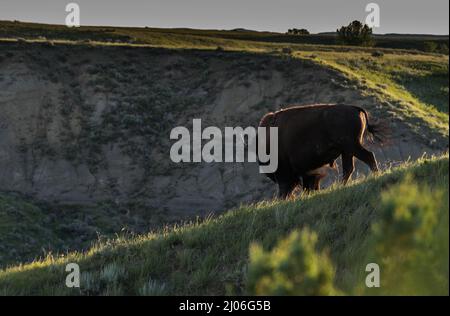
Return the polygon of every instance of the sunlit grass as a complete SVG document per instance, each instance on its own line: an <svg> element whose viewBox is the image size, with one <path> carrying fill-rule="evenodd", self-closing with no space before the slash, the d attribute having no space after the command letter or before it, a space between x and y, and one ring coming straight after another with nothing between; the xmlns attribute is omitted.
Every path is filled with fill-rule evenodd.
<svg viewBox="0 0 450 316"><path fill-rule="evenodd" d="M249 245L254 242L260 243L265 249L269 249L294 229L309 227L318 234L318 248L329 249L330 257L336 268L336 284L344 291L354 287L359 278L362 267L366 262L368 227L378 216L377 201L384 190L401 179L407 172L412 174L416 180L433 188L448 188L448 155L440 158L426 159L387 171L381 175L358 180L345 187L337 185L322 192L294 198L289 201L266 201L232 210L221 216L167 228L149 234L100 242L86 252L70 253L63 257L50 256L40 261L7 269L0 272L0 294L52 294L71 295L75 294L96 295L111 293L128 294L150 293L154 290L161 294L245 294L245 280ZM76 289L67 289L64 284L66 273L63 268L70 262L77 262L81 270L95 287ZM102 279L103 267L111 264L127 272L114 287Z"/></svg>
<svg viewBox="0 0 450 316"><path fill-rule="evenodd" d="M448 137L448 56L393 49L384 49L331 45L294 44L290 43L262 42L226 38L219 36L213 36L214 32L205 32L141 29L119 29L114 30L114 36L126 38L133 34L130 42L106 41L94 37L88 40L60 39L50 40L39 38L28 39L19 41L33 43L49 43L56 45L122 46L133 47L160 47L174 49L184 49L221 50L283 55L283 48L289 48L292 52L291 57L310 59L325 66L335 69L359 83L358 89L365 95L374 96L382 102L390 102L394 106L388 109L409 123L412 128L420 124L428 126ZM373 52L382 52L382 57L372 57ZM18 39L0 39L10 42Z"/></svg>
<svg viewBox="0 0 450 316"><path fill-rule="evenodd" d="M418 119L432 128L440 131L447 136L449 123L448 110L448 56L431 55L385 54L381 57L372 57L370 52L349 53L316 51L313 55L305 52L299 52L295 54L301 58L308 58L338 70L362 85L360 89L365 95L374 95L381 101L395 102L397 106L392 110L397 112L403 118L413 120ZM434 82L427 87L423 85L417 85L413 88L400 82L398 77L400 74L410 81L419 80L425 76L430 76ZM441 94L437 100L436 93L441 89ZM426 101L431 99L435 99L435 104ZM432 77L437 71L438 79Z"/></svg>
<svg viewBox="0 0 450 316"><path fill-rule="evenodd" d="M291 231L309 226L318 234L318 247L330 249L330 256L336 268L336 281L338 286L348 292L355 287L365 262L370 224L377 218L379 209L372 202L380 199L382 192L401 178L406 171L411 172L419 183L425 183L432 188L448 188L448 156L439 158L408 163L399 168L387 171L381 175L358 179L346 187L335 185L321 192L293 198L289 201L266 201L232 210L222 216L168 228L147 234L133 237L120 236L115 239L98 242L86 252L72 252L63 256L49 255L32 263L11 267L0 272L0 294L82 294L86 295L121 294L245 294L245 282L249 245L256 241L269 250ZM448 137L448 80L442 79L448 72L448 56L420 53L413 51L322 45L262 42L216 37L199 33L165 32L119 29L114 33L130 41L108 41L101 37L90 38L90 32L85 39L79 39L74 32L66 39L0 39L4 43L40 43L50 45L156 47L175 49L195 49L225 51L238 51L280 55L286 58L305 58L339 71L356 83L355 89L367 96L375 96L379 101L394 104L388 109L409 123L411 127L425 125ZM63 268L70 262L80 263L84 283L80 290L66 288L64 284L66 273ZM104 280L108 274L120 279L119 283L109 284ZM373 58L372 53L378 49L385 55ZM131 33L135 38L127 38ZM431 85L421 84L429 81Z"/></svg>

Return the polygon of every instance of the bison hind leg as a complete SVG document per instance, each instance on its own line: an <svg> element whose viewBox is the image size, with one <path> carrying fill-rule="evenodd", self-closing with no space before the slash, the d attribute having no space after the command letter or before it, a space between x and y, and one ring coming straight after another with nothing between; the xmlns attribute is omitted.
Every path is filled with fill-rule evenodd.
<svg viewBox="0 0 450 316"><path fill-rule="evenodd" d="M343 177L342 181L345 185L347 183L353 173L355 168L354 163L354 158L352 154L350 154L344 153L346 154L342 154L342 159Z"/></svg>
<svg viewBox="0 0 450 316"><path fill-rule="evenodd" d="M298 185L298 181L292 181L294 180L286 181L280 181L279 179L278 184L279 188L278 197L281 199L287 199Z"/></svg>
<svg viewBox="0 0 450 316"><path fill-rule="evenodd" d="M366 149L361 145L359 145L355 150L355 151L354 155L360 160L367 164L373 172L377 172L379 171L378 167L377 162L373 153L373 152L370 151Z"/></svg>
<svg viewBox="0 0 450 316"><path fill-rule="evenodd" d="M336 160L332 160L329 164L329 167L332 169L337 170L337 165Z"/></svg>

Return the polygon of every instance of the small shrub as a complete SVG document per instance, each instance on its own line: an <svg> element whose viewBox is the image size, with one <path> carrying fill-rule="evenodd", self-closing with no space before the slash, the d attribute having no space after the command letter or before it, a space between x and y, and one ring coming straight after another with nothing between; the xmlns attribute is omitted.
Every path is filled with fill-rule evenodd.
<svg viewBox="0 0 450 316"><path fill-rule="evenodd" d="M373 225L373 240L371 261L379 264L382 275L380 290L382 294L409 295L448 295L448 201L442 191L437 190L433 191L426 186L420 187L414 182L411 176L406 176L401 183L382 194L382 208L379 221ZM445 219L439 222L438 218Z"/></svg>
<svg viewBox="0 0 450 316"><path fill-rule="evenodd" d="M265 252L260 245L251 245L250 252L250 264L248 274L248 289L251 295L335 295L339 293L333 286L334 274L333 266L325 253L319 253L316 248L317 240L317 235L307 229L300 232L295 231L286 239L280 242L276 248L270 252Z"/></svg>
<svg viewBox="0 0 450 316"><path fill-rule="evenodd" d="M119 281L120 279L126 275L126 272L124 268L114 263L113 263L104 267L100 274L100 278L101 280L106 282L107 283L114 283Z"/></svg>
<svg viewBox="0 0 450 316"><path fill-rule="evenodd" d="M138 294L141 296L161 296L167 294L167 288L165 283L160 283L154 280L151 280L146 283L139 289Z"/></svg>
<svg viewBox="0 0 450 316"><path fill-rule="evenodd" d="M83 272L82 274L81 272L80 283L80 288L84 291L88 293L96 293L99 291L100 287L100 283L93 273L89 272Z"/></svg>
<svg viewBox="0 0 450 316"><path fill-rule="evenodd" d="M427 52L433 53L437 51L438 47L438 44L436 42L428 41L430 42L425 42L424 45L424 50Z"/></svg>
<svg viewBox="0 0 450 316"><path fill-rule="evenodd" d="M376 51L372 52L371 56L374 57L383 57L384 55L385 54L381 51Z"/></svg>

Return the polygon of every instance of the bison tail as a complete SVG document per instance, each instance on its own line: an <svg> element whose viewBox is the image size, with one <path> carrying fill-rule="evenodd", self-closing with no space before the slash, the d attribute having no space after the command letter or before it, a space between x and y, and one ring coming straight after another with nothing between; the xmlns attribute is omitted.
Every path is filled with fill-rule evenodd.
<svg viewBox="0 0 450 316"><path fill-rule="evenodd" d="M377 142L382 145L386 145L390 142L391 132L390 134L389 128L385 121L380 121L380 122L368 124L368 128L367 129L371 136L373 141Z"/></svg>
<svg viewBox="0 0 450 316"><path fill-rule="evenodd" d="M366 119L367 124L367 128L366 130L368 133L369 139L370 141L378 143L382 145L385 145L389 143L391 136L390 130L388 125L386 121L378 120L377 122L373 122L369 121L369 113L364 109L359 107L355 107L359 110L359 112L363 113Z"/></svg>

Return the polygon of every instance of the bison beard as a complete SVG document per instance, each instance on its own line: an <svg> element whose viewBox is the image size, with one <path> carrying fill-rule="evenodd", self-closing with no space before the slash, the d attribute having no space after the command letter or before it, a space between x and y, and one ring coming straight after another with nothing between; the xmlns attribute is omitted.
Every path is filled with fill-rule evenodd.
<svg viewBox="0 0 450 316"><path fill-rule="evenodd" d="M321 105L295 106L272 113L265 114L258 126L263 127L278 127L278 146L279 154L277 171L266 175L279 185L279 198L285 198L290 195L297 185L302 184L304 190L319 190L320 182L325 175L325 167L335 168L335 160L340 156L342 157L343 173L342 183L347 183L354 170L354 156L369 166L374 173L379 170L373 153L363 147L364 135L368 132L374 139L381 141L383 137L383 131L381 126L370 123L368 113L360 107L347 105ZM268 147L269 139L265 139Z"/></svg>

